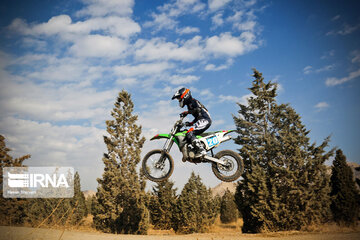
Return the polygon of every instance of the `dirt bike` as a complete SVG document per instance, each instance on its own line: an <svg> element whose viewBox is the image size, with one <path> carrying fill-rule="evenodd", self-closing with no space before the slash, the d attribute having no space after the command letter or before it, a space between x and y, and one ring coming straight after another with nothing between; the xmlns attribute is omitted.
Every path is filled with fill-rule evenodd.
<svg viewBox="0 0 360 240"><path fill-rule="evenodd" d="M213 149L217 147L222 143L232 139L230 135L226 135L236 130L209 132L196 136L200 141L207 153L206 155L198 153L196 148L186 142L186 137L187 129L182 129L185 125L183 122L184 117L181 117L174 125L170 133L168 134L158 134L149 140L163 139L167 139L162 149L156 149L151 151L146 154L142 162L142 171L149 180L157 182L164 181L170 177L174 169L174 163L173 159L169 153L174 143L176 143L183 156L182 160L194 163L211 163L213 172L217 178L222 181L229 182L233 181L239 178L243 171L243 162L239 154L230 150L223 150L214 155ZM207 152L211 151L211 157Z"/></svg>

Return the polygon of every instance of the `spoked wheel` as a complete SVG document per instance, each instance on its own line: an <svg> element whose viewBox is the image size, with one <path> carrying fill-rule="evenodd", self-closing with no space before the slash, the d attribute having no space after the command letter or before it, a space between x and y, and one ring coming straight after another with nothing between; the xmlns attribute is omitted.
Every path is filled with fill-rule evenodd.
<svg viewBox="0 0 360 240"><path fill-rule="evenodd" d="M244 169L243 162L239 154L233 151L229 150L225 150L218 152L215 156L215 158L217 158L225 162L225 164L214 163L213 161L212 165L212 169L216 177L222 181L229 182L230 182L234 181L240 177L243 172Z"/></svg>
<svg viewBox="0 0 360 240"><path fill-rule="evenodd" d="M167 153L160 149L155 149L157 150L153 150L146 154L143 160L142 164L142 168L145 175L149 180L157 182L163 181L167 179L171 176L172 173L174 168L174 163L172 157Z"/></svg>

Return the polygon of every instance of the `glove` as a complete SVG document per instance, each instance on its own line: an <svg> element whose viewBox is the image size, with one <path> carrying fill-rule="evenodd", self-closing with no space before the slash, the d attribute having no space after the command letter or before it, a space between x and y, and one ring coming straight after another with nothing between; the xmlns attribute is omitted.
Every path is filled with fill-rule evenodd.
<svg viewBox="0 0 360 240"><path fill-rule="evenodd" d="M191 122L187 122L184 124L188 127L193 125L193 123Z"/></svg>
<svg viewBox="0 0 360 240"><path fill-rule="evenodd" d="M188 115L188 111L184 111L184 112L180 114L180 117L186 117Z"/></svg>

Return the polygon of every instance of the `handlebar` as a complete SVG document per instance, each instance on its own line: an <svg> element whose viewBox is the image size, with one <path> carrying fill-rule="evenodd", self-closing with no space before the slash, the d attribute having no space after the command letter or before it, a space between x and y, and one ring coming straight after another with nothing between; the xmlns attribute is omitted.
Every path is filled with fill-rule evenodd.
<svg viewBox="0 0 360 240"><path fill-rule="evenodd" d="M177 121L176 122L174 125L173 130L172 128L171 134L175 134L175 132L178 127L180 128L184 126L183 121L183 119L186 117L182 116L184 117L179 117L181 118Z"/></svg>
<svg viewBox="0 0 360 240"><path fill-rule="evenodd" d="M184 118L186 117L180 117L180 118L176 123L175 125L178 126L182 127L183 126L183 122L182 124Z"/></svg>

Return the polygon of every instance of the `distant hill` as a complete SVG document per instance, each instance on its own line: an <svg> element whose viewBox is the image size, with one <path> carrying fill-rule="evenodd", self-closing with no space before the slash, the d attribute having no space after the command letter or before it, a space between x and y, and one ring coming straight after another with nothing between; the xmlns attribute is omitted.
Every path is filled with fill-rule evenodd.
<svg viewBox="0 0 360 240"><path fill-rule="evenodd" d="M87 199L91 197L96 195L96 192L91 190L85 190L87 191L83 191L83 193L85 197L85 199Z"/></svg>
<svg viewBox="0 0 360 240"><path fill-rule="evenodd" d="M212 190L212 194L213 196L220 195L218 196L223 196L227 188L231 193L235 193L237 184L236 182L222 182L216 186L210 190Z"/></svg>

